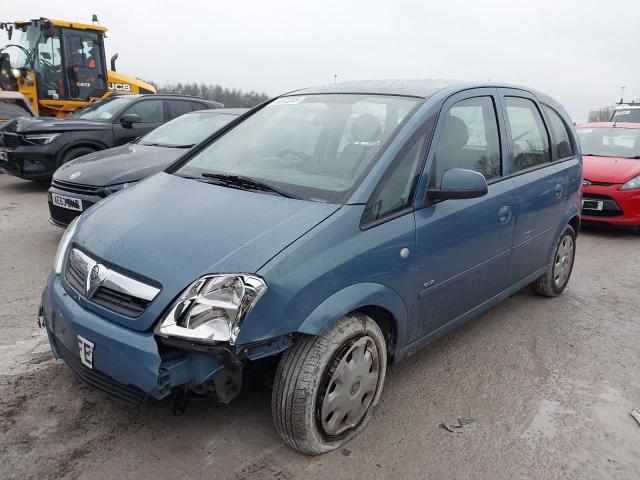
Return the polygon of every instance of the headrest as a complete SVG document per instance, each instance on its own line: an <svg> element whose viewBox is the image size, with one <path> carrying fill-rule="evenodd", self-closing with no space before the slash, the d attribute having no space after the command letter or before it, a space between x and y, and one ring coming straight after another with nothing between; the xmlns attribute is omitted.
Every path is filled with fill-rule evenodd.
<svg viewBox="0 0 640 480"><path fill-rule="evenodd" d="M354 142L374 142L378 140L381 134L381 125L377 118L371 114L360 114L353 122L351 128L351 135Z"/></svg>
<svg viewBox="0 0 640 480"><path fill-rule="evenodd" d="M463 120L456 116L451 115L447 117L439 143L439 148L455 149L459 149L467 145L469 138L469 132L467 127Z"/></svg>

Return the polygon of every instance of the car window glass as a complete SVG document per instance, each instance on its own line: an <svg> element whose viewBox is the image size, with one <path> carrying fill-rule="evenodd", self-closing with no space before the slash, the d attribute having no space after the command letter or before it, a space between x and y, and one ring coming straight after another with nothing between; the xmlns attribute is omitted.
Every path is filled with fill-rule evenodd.
<svg viewBox="0 0 640 480"><path fill-rule="evenodd" d="M640 129L619 128L591 127L577 127L577 131L583 155L635 158L640 160Z"/></svg>
<svg viewBox="0 0 640 480"><path fill-rule="evenodd" d="M167 100L169 112L169 119L173 119L179 116L192 111L192 102L188 101L178 100Z"/></svg>
<svg viewBox="0 0 640 480"><path fill-rule="evenodd" d="M191 102L191 107L193 111L201 110L209 108L206 105L199 102Z"/></svg>
<svg viewBox="0 0 640 480"><path fill-rule="evenodd" d="M252 114L192 157L176 171L177 174L199 178L202 174L218 173L244 176L273 185L297 197L318 201L342 203L365 176L389 138L395 133L400 123L408 117L422 100L410 97L358 94L318 94L280 97Z"/></svg>
<svg viewBox="0 0 640 480"><path fill-rule="evenodd" d="M551 130L553 134L558 158L560 159L569 157L573 155L570 138L566 125L558 114L550 107L542 105L550 125Z"/></svg>
<svg viewBox="0 0 640 480"><path fill-rule="evenodd" d="M537 108L533 101L519 97L505 97L507 115L511 131L511 136L514 152L515 172L546 163L551 161L548 136L543 121Z"/></svg>
<svg viewBox="0 0 640 480"><path fill-rule="evenodd" d="M501 173L501 157L499 135L494 103L492 98L488 96L483 96L463 100L453 105L445 115L443 127L438 142L434 159L435 169L435 176L434 185L438 189L443 175L448 169L461 168L476 171L484 175L487 180L499 177Z"/></svg>
<svg viewBox="0 0 640 480"><path fill-rule="evenodd" d="M137 114L142 118L141 122L160 122L164 121L163 104L162 100L158 99L152 100L144 100L137 103L128 108L122 115L133 114Z"/></svg>
<svg viewBox="0 0 640 480"><path fill-rule="evenodd" d="M424 155L423 145L427 134L422 134L407 145L394 162L390 174L385 177L368 204L363 217L363 223L369 223L404 209L411 205L414 190L417 183L421 161Z"/></svg>

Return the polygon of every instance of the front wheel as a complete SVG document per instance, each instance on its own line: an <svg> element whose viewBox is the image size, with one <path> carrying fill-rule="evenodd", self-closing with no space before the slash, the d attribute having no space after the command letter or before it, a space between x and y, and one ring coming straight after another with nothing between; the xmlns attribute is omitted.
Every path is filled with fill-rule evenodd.
<svg viewBox="0 0 640 480"><path fill-rule="evenodd" d="M559 241L553 252L544 275L530 285L531 289L538 294L549 297L555 297L561 294L567 285L571 275L575 258L576 236L574 229L568 224L566 228L560 237Z"/></svg>
<svg viewBox="0 0 640 480"><path fill-rule="evenodd" d="M387 359L385 338L378 325L368 316L357 312L344 317L320 336L301 338L283 354L276 372L272 396L272 412L276 429L288 445L303 454L315 455L327 452L340 447L359 434L367 425L380 398L386 374Z"/></svg>

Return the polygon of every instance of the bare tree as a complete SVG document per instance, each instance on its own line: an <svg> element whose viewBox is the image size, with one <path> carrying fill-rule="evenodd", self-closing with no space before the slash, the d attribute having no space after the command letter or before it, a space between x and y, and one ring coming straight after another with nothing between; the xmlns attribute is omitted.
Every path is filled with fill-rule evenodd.
<svg viewBox="0 0 640 480"><path fill-rule="evenodd" d="M599 109L592 110L589 112L588 119L589 122L606 122L610 121L614 108L613 106L606 106Z"/></svg>
<svg viewBox="0 0 640 480"><path fill-rule="evenodd" d="M222 87L218 84L196 83L186 82L168 83L161 86L150 80L150 83L156 87L157 94L177 94L198 96L222 103L229 108L238 107L249 108L257 105L269 99L269 97L266 93L252 91L246 92L239 89L231 89Z"/></svg>

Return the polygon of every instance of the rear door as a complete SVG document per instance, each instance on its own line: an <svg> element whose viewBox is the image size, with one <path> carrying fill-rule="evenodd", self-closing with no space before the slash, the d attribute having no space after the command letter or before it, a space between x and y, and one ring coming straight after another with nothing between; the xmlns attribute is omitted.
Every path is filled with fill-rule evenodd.
<svg viewBox="0 0 640 480"><path fill-rule="evenodd" d="M557 231L563 218L569 195L569 180L568 163L559 161L557 145L550 133L550 128L543 113L542 106L534 95L526 91L513 89L499 89L501 103L506 124L508 149L506 168L514 183L516 204L515 213L514 247L508 283L515 284L543 268L547 264Z"/></svg>
<svg viewBox="0 0 640 480"><path fill-rule="evenodd" d="M505 289L512 245L514 224L512 216L515 200L512 179L504 178L502 161L505 147L500 131L504 131L497 89L483 88L462 92L449 98L442 107L427 164L431 165L428 184L432 188L437 188L444 172L452 168L462 168L474 170L483 174L489 183L488 194L480 198L429 202L416 211L416 244L415 267L420 316L420 327L415 338L429 334L458 319L462 321L478 307Z"/></svg>
<svg viewBox="0 0 640 480"><path fill-rule="evenodd" d="M165 122L166 117L164 107L164 103L162 99L152 98L144 98L124 110L119 116L114 126L115 146L120 145L131 141L138 137L144 135ZM138 114L141 118L141 122L137 122L129 126L125 126L120 123L120 119L126 114Z"/></svg>

